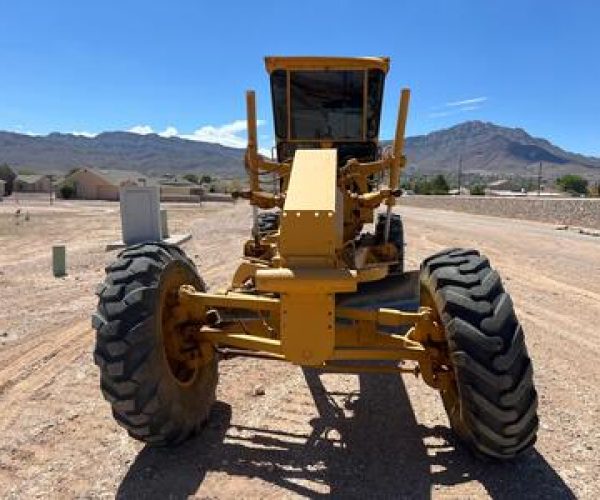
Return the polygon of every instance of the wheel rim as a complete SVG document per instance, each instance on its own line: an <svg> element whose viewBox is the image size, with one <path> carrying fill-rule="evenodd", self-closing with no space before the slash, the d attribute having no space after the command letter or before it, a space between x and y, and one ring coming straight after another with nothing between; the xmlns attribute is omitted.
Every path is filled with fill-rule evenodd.
<svg viewBox="0 0 600 500"><path fill-rule="evenodd" d="M188 319L187 315L179 304L178 293L180 286L189 282L189 278L184 269L178 266L167 270L161 281L160 296L160 322L163 351L166 359L170 374L179 386L191 386L198 376L199 369L198 356L194 355L194 349L196 345L193 338L185 332L185 324Z"/></svg>
<svg viewBox="0 0 600 500"><path fill-rule="evenodd" d="M433 320L438 323L442 329L445 340L445 348L447 352L448 363L454 374L453 381L450 388L446 390L440 390L440 394L451 424L456 428L460 427L461 417L461 408L459 390L456 381L456 370L449 355L449 348L446 329L444 324L439 314L437 306L433 297L427 288L422 286L420 293L420 298L421 306L428 307L432 312Z"/></svg>

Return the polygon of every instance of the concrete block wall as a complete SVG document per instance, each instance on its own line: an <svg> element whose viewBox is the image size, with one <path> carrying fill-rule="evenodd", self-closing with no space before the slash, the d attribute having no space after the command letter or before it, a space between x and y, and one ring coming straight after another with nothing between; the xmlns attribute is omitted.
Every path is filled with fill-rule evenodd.
<svg viewBox="0 0 600 500"><path fill-rule="evenodd" d="M531 197L523 198L463 196L415 196L403 196L399 201L399 205L438 209L450 210L485 215L521 219L551 223L559 225L579 226L589 228L600 229L600 199L596 198L589 199L577 198L539 198Z"/></svg>

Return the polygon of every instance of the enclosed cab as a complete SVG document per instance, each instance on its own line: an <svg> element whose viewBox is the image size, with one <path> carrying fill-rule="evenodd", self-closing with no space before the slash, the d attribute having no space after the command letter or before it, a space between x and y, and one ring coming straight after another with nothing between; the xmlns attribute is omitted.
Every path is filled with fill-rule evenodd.
<svg viewBox="0 0 600 500"><path fill-rule="evenodd" d="M297 149L316 148L336 148L338 152L338 163L343 166L350 157L362 162L373 161L378 157L378 139L385 77L389 67L389 58L305 57L267 57L265 61L270 78L277 157L279 162L290 161Z"/></svg>

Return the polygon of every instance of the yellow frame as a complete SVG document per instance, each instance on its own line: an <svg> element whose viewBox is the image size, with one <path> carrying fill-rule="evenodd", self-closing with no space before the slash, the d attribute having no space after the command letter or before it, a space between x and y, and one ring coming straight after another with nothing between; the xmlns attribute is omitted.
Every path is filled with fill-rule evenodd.
<svg viewBox="0 0 600 500"><path fill-rule="evenodd" d="M293 162L280 163L264 159L258 153L255 94L247 91L248 144L245 160L250 180L250 190L239 194L257 208L282 208L279 231L268 235L255 234L244 246L244 260L234 275L232 287L226 294L211 294L197 291L189 285L180 286L176 318L198 337L198 363L206 362L212 349L233 349L238 354L254 355L332 371L355 372L405 372L420 373L428 384L436 388L449 387L452 378L442 328L429 307L421 307L416 313L383 308L367 310L336 306L336 294L356 292L360 282L385 279L390 265L397 261L397 248L387 241L362 246L352 254L352 246L364 223L373 220L374 211L382 202L388 206L388 216L398 194L399 174L406 161L403 154L404 136L410 94L408 89L402 89L394 143L390 154L373 162L362 163L354 159L339 168L336 150L324 143L321 148L297 150ZM289 72L295 70L364 69L376 68L388 72L388 58L360 58L270 57L265 60L269 73L279 68L288 72L288 106L289 102ZM260 173L274 173L284 181L282 195L260 191ZM388 172L389 184L374 191L367 189L367 178L376 172ZM391 334L386 329L406 328L406 334ZM394 361L392 366L373 365L376 360ZM400 364L406 360L416 363L412 369ZM345 361L363 361L361 365L347 365Z"/></svg>
<svg viewBox="0 0 600 500"><path fill-rule="evenodd" d="M450 382L451 374L437 368L450 362L445 357L444 350L431 347L445 343L443 330L429 307L421 307L416 313L383 308L372 310L339 307L335 310L336 326L334 332L334 349L331 357L322 363L311 365L324 370L358 373L371 371L420 374L427 384L439 390ZM214 326L206 326L208 311L231 309L268 312L275 318L281 318L281 299L246 295L240 293L212 294L197 291L189 285L180 287L179 298L183 311L193 312L199 342L212 344L217 349L236 348L238 353L259 353L261 357L290 362L280 338L273 334L263 316L258 315L254 320L230 321ZM392 366L374 366L370 362L381 360L401 362L414 361L416 365L410 369L399 364ZM405 326L409 329L404 335L392 334L383 331L380 327L394 327ZM365 365L346 365L339 362L364 361Z"/></svg>
<svg viewBox="0 0 600 500"><path fill-rule="evenodd" d="M367 141L367 115L368 93L368 70L375 69L382 70L386 75L389 69L389 58L382 57L274 57L265 57L265 65L269 74L276 70L286 70L286 125L287 137L286 142L293 143L303 143L307 142L325 144L330 144L354 142L358 143ZM346 70L363 71L363 99L361 129L362 140L349 140L298 138L292 139L291 122L291 71L315 71ZM378 136L372 140L377 141Z"/></svg>
<svg viewBox="0 0 600 500"><path fill-rule="evenodd" d="M276 70L284 70L288 71L293 70L358 70L379 69L387 73L389 69L390 61L389 57L319 57L295 56L289 57L269 56L265 58L265 65L266 69L269 74Z"/></svg>

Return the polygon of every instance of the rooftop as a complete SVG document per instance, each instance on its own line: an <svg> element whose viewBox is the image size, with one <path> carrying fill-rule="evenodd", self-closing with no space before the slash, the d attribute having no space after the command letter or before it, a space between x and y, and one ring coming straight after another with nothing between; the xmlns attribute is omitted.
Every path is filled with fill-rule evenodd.
<svg viewBox="0 0 600 500"><path fill-rule="evenodd" d="M29 184L33 184L33 183L37 182L43 178L47 177L46 175L42 174L29 174L25 175L17 175L16 179L14 179L18 182L21 182Z"/></svg>

